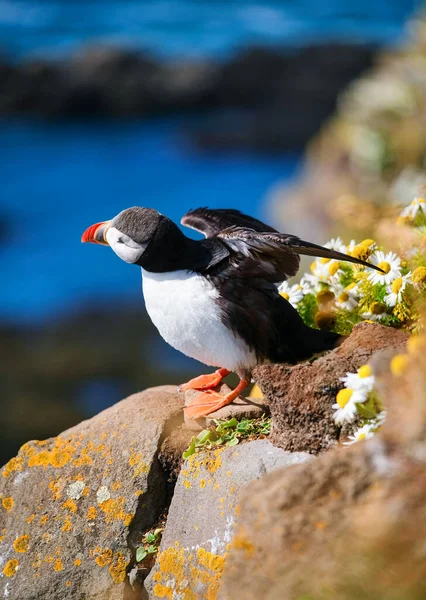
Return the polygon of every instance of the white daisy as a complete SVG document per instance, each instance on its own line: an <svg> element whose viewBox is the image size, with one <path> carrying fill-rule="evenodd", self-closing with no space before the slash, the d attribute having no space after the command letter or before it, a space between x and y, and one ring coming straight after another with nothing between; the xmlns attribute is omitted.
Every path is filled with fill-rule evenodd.
<svg viewBox="0 0 426 600"><path fill-rule="evenodd" d="M401 267L401 260L395 253L391 252L386 254L382 251L375 251L370 258L371 262L376 265L384 271L384 274L377 271L372 272L368 277L368 280L374 284L390 284L392 281L401 276L400 265Z"/></svg>
<svg viewBox="0 0 426 600"><path fill-rule="evenodd" d="M357 285L356 283L352 283L347 286L339 290L335 290L336 300L336 305L340 308L347 310L352 310L356 308L358 304L359 296Z"/></svg>
<svg viewBox="0 0 426 600"><path fill-rule="evenodd" d="M364 320L371 321L380 322L382 318L386 316L387 313L385 312L380 313L376 314L371 312L365 312L360 315Z"/></svg>
<svg viewBox="0 0 426 600"><path fill-rule="evenodd" d="M412 283L411 276L411 272L406 275L398 277L392 282L392 284L387 286L387 294L384 298L384 302L390 307L394 307L402 301L402 296L406 288L407 284Z"/></svg>
<svg viewBox="0 0 426 600"><path fill-rule="evenodd" d="M374 424L366 424L360 428L351 435L348 436L349 440L350 441L344 442L344 445L351 445L357 442L365 439L369 439L374 436L374 431L378 425Z"/></svg>
<svg viewBox="0 0 426 600"><path fill-rule="evenodd" d="M340 269L340 262L336 260L332 259L322 258L318 258L311 264L310 269L313 276L317 278L318 281L323 283L338 282L340 274L338 272Z"/></svg>
<svg viewBox="0 0 426 600"><path fill-rule="evenodd" d="M417 196L407 207L405 207L401 213L401 217L409 217L413 219L415 218L419 210L426 213L426 200Z"/></svg>
<svg viewBox="0 0 426 600"><path fill-rule="evenodd" d="M300 281L300 286L304 295L311 293L315 294L319 288L319 279L313 275L309 274L310 273L305 273Z"/></svg>
<svg viewBox="0 0 426 600"><path fill-rule="evenodd" d="M288 301L293 307L297 307L297 305L303 297L304 293L301 285L297 284L290 286L287 281L281 283L278 289L280 295Z"/></svg>
<svg viewBox="0 0 426 600"><path fill-rule="evenodd" d="M357 243L355 240L351 240L349 244L346 247L345 253L350 254L354 249L357 245Z"/></svg>
<svg viewBox="0 0 426 600"><path fill-rule="evenodd" d="M340 237L336 237L338 238L333 238L327 242L324 246L325 247L339 252L346 253L346 245L345 245Z"/></svg>
<svg viewBox="0 0 426 600"><path fill-rule="evenodd" d="M360 390L355 390L348 388L344 388L338 392L336 399L336 403L332 405L336 412L334 413L333 417L336 424L340 424L353 421L357 413L357 408L356 404L365 402L368 394Z"/></svg>
<svg viewBox="0 0 426 600"><path fill-rule="evenodd" d="M365 397L363 401L365 401L369 392L373 389L374 385L375 379L370 366L368 365L363 365L358 369L356 373L352 373L348 372L345 377L339 379L344 383L346 388L350 388L356 391L362 392ZM356 401L360 402L359 400Z"/></svg>

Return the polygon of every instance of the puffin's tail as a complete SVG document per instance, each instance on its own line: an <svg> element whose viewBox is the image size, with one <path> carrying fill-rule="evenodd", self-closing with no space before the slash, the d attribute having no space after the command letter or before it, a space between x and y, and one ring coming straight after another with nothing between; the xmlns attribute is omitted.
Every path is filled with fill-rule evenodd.
<svg viewBox="0 0 426 600"><path fill-rule="evenodd" d="M341 335L334 332L315 329L310 328L302 322L296 336L292 338L291 344L287 343L280 346L278 350L279 356L277 362L285 362L296 363L310 358L315 354L336 348L345 338Z"/></svg>
<svg viewBox="0 0 426 600"><path fill-rule="evenodd" d="M334 332L315 329L305 326L302 335L303 348L307 354L306 358L318 352L334 349L345 337Z"/></svg>

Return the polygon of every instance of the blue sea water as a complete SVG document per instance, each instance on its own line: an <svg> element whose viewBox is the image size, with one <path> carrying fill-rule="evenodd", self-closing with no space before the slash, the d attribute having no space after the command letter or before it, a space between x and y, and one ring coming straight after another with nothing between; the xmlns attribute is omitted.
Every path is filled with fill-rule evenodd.
<svg viewBox="0 0 426 600"><path fill-rule="evenodd" d="M154 207L176 220L192 206L237 207L259 217L264 217L263 199L272 185L293 175L301 157L290 155L265 157L240 153L199 153L187 146L181 134L182 122L178 119L153 120L148 123L123 121L45 123L36 121L3 119L0 123L1 172L0 214L6 221L7 236L0 248L0 318L23 323L58 316L89 303L136 297L140 295L140 274L138 269L124 264L106 248L80 244L81 233L89 224L112 217L123 208L137 204ZM299 45L313 40L338 39L395 43L400 40L405 20L418 3L413 0L340 1L334 0L110 0L0 0L0 49L17 60L29 55L61 55L90 42L101 41L147 49L156 54L171 57L206 56L224 58L239 47L252 43Z"/></svg>
<svg viewBox="0 0 426 600"><path fill-rule="evenodd" d="M0 122L2 143L7 149L1 160L2 165L1 208L11 229L6 241L0 248L0 281L5 282L0 295L0 316L22 320L62 314L67 309L93 301L104 302L109 299L121 300L140 295L140 269L121 262L108 248L80 243L81 234L90 224L111 218L124 208L135 205L154 207L177 222L186 210L197 206L232 207L243 209L256 216L262 216L261 200L266 190L280 178L292 175L299 159L290 155L275 158L259 157L243 153L234 153L229 156L218 153L197 153L186 147L180 134L180 120L164 120L148 122L66 123L61 124Z"/></svg>
<svg viewBox="0 0 426 600"><path fill-rule="evenodd" d="M8 53L17 57L30 54L64 53L79 47L83 42L102 41L140 48L146 48L158 54L169 56L225 56L240 46L256 43L278 43L293 46L315 40L348 39L363 41L394 42L400 39L403 24L410 13L421 4L418 0L286 0L0 0L0 43Z"/></svg>

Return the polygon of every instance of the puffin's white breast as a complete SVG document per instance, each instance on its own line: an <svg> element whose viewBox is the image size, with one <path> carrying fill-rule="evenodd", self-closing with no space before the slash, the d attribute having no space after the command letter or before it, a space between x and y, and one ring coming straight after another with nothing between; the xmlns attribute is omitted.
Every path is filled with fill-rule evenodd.
<svg viewBox="0 0 426 600"><path fill-rule="evenodd" d="M220 308L216 301L219 296L218 290L206 279L200 275L184 270L167 273L151 273L142 269L144 294L147 312L163 338L173 347L186 355L206 364L234 371L241 367L252 368L256 363L255 354L250 350L242 339L237 337L222 323Z"/></svg>

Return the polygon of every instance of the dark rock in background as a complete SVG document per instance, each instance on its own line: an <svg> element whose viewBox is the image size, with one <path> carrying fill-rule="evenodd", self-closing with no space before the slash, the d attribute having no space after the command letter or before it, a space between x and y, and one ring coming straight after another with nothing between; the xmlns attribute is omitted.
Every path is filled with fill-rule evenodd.
<svg viewBox="0 0 426 600"><path fill-rule="evenodd" d="M257 367L254 371L254 377L268 400L273 420L271 440L274 445L290 451L306 451L315 454L333 447L347 432L345 428L334 424L332 405L337 393L343 386L340 378L345 376L347 372L356 372L358 368L367 363L378 350L393 349L395 353L404 349L408 336L406 332L371 323L362 323L354 327L352 332L339 347L314 361L293 366L275 365Z"/></svg>
<svg viewBox="0 0 426 600"><path fill-rule="evenodd" d="M53 61L40 59L16 64L0 63L0 113L11 114L40 115L51 118L90 117L148 117L159 115L198 113L204 116L199 127L186 131L192 141L199 148L243 148L256 151L300 150L334 110L338 93L355 77L371 66L376 49L367 45L323 43L289 51L281 49L254 47L242 51L225 63L185 61L167 63L139 52L104 46L88 47L69 59Z"/></svg>

